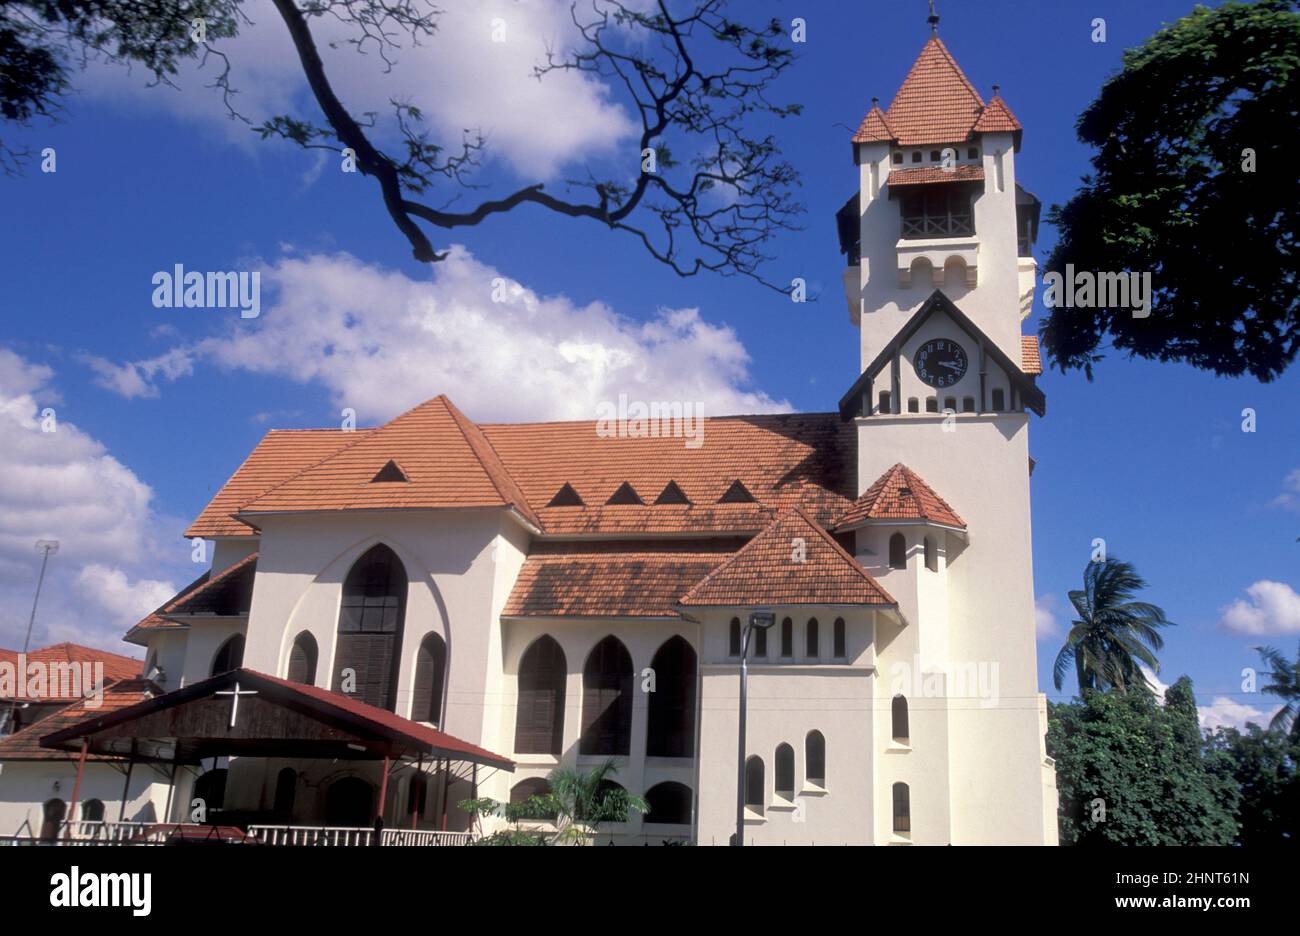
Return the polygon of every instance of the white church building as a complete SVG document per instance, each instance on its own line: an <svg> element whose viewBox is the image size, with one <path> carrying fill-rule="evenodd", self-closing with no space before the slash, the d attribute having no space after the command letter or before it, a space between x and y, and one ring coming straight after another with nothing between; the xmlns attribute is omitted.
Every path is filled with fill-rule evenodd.
<svg viewBox="0 0 1300 936"><path fill-rule="evenodd" d="M614 758L617 783L650 801L649 814L602 827L599 842L727 844L737 822L740 645L750 614L770 611L776 624L753 633L749 654L743 797L745 844L1056 844L1056 775L1045 750L1046 702L1037 685L1030 501L1029 413L1045 414L1036 339L1020 333L1033 299L1038 201L1016 181L1022 127L996 89L985 99L936 35L926 43L887 110L874 103L852 138L858 190L838 214L849 319L860 331L861 367L834 412L707 418L692 445L677 434L603 433L597 423L477 424L441 395L375 428L269 431L184 534L214 542L211 570L126 635L146 652L147 697L114 715L147 707L154 737L166 703L226 672L245 671L250 701L224 694L221 711L256 720L272 695L297 712L347 694L325 734L381 727L393 737L458 739L472 768L453 770L435 755L413 765L329 757L202 756L163 783L152 769L154 810L180 820L198 795L226 822L364 828L378 810L392 828L469 830L471 821L455 804L473 794L505 801L542 790L555 767L587 768ZM142 750L110 716L120 739L92 752Z"/></svg>

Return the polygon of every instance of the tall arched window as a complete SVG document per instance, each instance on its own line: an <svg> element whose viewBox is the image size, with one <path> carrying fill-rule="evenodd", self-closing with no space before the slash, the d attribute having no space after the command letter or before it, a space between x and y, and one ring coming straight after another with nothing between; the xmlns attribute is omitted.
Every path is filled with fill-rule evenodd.
<svg viewBox="0 0 1300 936"><path fill-rule="evenodd" d="M390 711L394 710L408 582L404 567L394 551L379 543L361 556L352 567L344 581L342 605L338 625L338 644L335 656L334 691L342 691L351 688L353 698Z"/></svg>
<svg viewBox="0 0 1300 936"><path fill-rule="evenodd" d="M909 739L909 724L907 699L900 694L893 697L891 705L892 738L896 741L903 743L907 743Z"/></svg>
<svg viewBox="0 0 1300 936"><path fill-rule="evenodd" d="M620 640L610 634L597 644L588 657L583 672L583 703L580 753L586 755L629 755L633 696L633 670L630 654Z"/></svg>
<svg viewBox="0 0 1300 936"><path fill-rule="evenodd" d="M347 776L334 781L326 791L325 824L329 826L352 828L362 828L371 826L375 818L375 789L370 783L359 777Z"/></svg>
<svg viewBox="0 0 1300 936"><path fill-rule="evenodd" d="M806 654L809 659L817 659L819 656L819 625L816 618L812 618L807 622L806 633Z"/></svg>
<svg viewBox="0 0 1300 936"><path fill-rule="evenodd" d="M418 817L423 816L426 810L428 783L427 777L422 771L413 775L410 779L407 790L406 815Z"/></svg>
<svg viewBox="0 0 1300 936"><path fill-rule="evenodd" d="M54 842L58 840L62 824L66 815L67 805L65 801L56 797L45 801L43 805L43 818L40 836L40 840L46 842Z"/></svg>
<svg viewBox="0 0 1300 936"><path fill-rule="evenodd" d="M795 785L795 757L793 748L788 743L782 743L776 747L775 756L775 794L787 800L793 800Z"/></svg>
<svg viewBox="0 0 1300 936"><path fill-rule="evenodd" d="M931 536L926 536L923 541L924 557L924 563L927 570L934 572L938 572L937 548L934 540Z"/></svg>
<svg viewBox="0 0 1300 936"><path fill-rule="evenodd" d="M843 659L847 656L846 639L846 625L843 618L837 618L833 623L833 656L838 659Z"/></svg>
<svg viewBox="0 0 1300 936"><path fill-rule="evenodd" d="M901 782L893 783L892 791L893 799L893 832L910 832L910 792L907 784Z"/></svg>
<svg viewBox="0 0 1300 936"><path fill-rule="evenodd" d="M764 764L760 757L754 755L747 758L745 770L745 804L747 808L761 815L764 813Z"/></svg>
<svg viewBox="0 0 1300 936"><path fill-rule="evenodd" d="M245 638L241 633L232 636L223 643L214 657L210 673L213 676L240 668L242 664L245 644Z"/></svg>
<svg viewBox="0 0 1300 936"><path fill-rule="evenodd" d="M318 649L316 641L309 632L304 631L295 638L290 654L287 678L292 682L307 685L315 685L318 656Z"/></svg>
<svg viewBox="0 0 1300 936"><path fill-rule="evenodd" d="M729 626L729 655L737 658L741 655L742 641L742 635L741 626L739 618L732 617Z"/></svg>
<svg viewBox="0 0 1300 936"><path fill-rule="evenodd" d="M824 737L820 731L812 730L805 737L805 770L808 783L822 787L826 786L826 749Z"/></svg>
<svg viewBox="0 0 1300 936"><path fill-rule="evenodd" d="M509 802L517 806L526 802L533 796L546 796L552 792L549 781L541 777L523 779L510 789ZM535 811L531 806L525 818L532 819L554 819L558 814L555 810L539 805Z"/></svg>
<svg viewBox="0 0 1300 936"><path fill-rule="evenodd" d="M694 752L696 681L696 653L682 636L674 636L664 643L655 654L651 664L655 678L655 691L649 694L646 755L666 757L692 757Z"/></svg>
<svg viewBox="0 0 1300 936"><path fill-rule="evenodd" d="M1005 391L1001 388L994 388L991 392L992 410L1000 412L1005 409Z"/></svg>
<svg viewBox="0 0 1300 936"><path fill-rule="evenodd" d="M441 717L446 665L446 646L441 636L430 632L422 641L417 654L412 720L429 722L435 725L441 725Z"/></svg>
<svg viewBox="0 0 1300 936"><path fill-rule="evenodd" d="M688 825L691 821L692 797L691 788L679 782L666 781L655 785L648 790L645 797L650 808L644 817L644 823Z"/></svg>
<svg viewBox="0 0 1300 936"><path fill-rule="evenodd" d="M209 822L216 822L211 815L213 810L223 809L228 773L227 768L218 768L206 772L195 781L193 789L193 798L202 799L209 814Z"/></svg>
<svg viewBox="0 0 1300 936"><path fill-rule="evenodd" d="M297 773L292 767L284 767L278 773L274 794L273 809L277 819L282 820L287 823L292 819L296 795Z"/></svg>
<svg viewBox="0 0 1300 936"><path fill-rule="evenodd" d="M781 625L780 640L780 655L784 658L789 658L793 656L793 623L791 617L785 617L782 621Z"/></svg>
<svg viewBox="0 0 1300 936"><path fill-rule="evenodd" d="M80 806L81 820L84 822L103 822L105 811L105 806L102 800L95 798L84 801Z"/></svg>
<svg viewBox="0 0 1300 936"><path fill-rule="evenodd" d="M565 686L567 674L567 661L559 644L548 635L543 635L528 648L521 659L518 677L518 697L516 715L515 752L561 755L565 702Z"/></svg>
<svg viewBox="0 0 1300 936"><path fill-rule="evenodd" d="M906 542L902 533L894 533L889 540L889 564L891 568L901 569L906 568L907 561L906 548Z"/></svg>

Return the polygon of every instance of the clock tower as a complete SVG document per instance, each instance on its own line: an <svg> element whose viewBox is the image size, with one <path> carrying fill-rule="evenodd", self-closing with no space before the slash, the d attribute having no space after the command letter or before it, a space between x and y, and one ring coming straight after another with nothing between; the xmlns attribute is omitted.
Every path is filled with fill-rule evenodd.
<svg viewBox="0 0 1300 936"><path fill-rule="evenodd" d="M894 808L893 842L1056 844L1055 770L1045 752L1046 702L1038 691L1030 504L1029 420L1046 413L1036 338L1020 334L1032 304L1036 265L1032 253L1041 203L1016 180L1023 128L995 84L987 98L970 81L937 33L938 17L931 13L929 38L887 109L873 100L851 140L859 188L837 215L849 317L860 330L861 373L840 401L840 416L857 424L858 506L841 531L855 535L857 560L898 600L902 625L877 634L876 729L885 738L872 765L880 798L878 826L888 828ZM897 832L900 795L909 816L906 833ZM906 713L900 737L897 709Z"/></svg>

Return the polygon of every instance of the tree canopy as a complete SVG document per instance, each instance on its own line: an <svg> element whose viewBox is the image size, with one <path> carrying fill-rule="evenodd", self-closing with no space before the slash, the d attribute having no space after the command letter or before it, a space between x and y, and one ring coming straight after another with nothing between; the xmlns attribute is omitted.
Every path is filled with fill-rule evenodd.
<svg viewBox="0 0 1300 936"><path fill-rule="evenodd" d="M1300 219L1300 176L1294 164L1300 148L1300 13L1294 0L1263 0L1200 7L1124 54L1122 70L1107 81L1077 122L1078 138L1096 149L1090 174L1067 204L1053 206L1047 218L1058 227L1059 239L1045 266L1048 271L1151 272L1153 293L1149 317L1134 317L1130 308L1053 307L1039 330L1049 359L1062 370L1083 369L1090 378L1104 341L1139 358L1184 362L1223 376L1249 374L1265 382L1280 376L1300 350L1300 282L1297 278L1297 223Z"/></svg>

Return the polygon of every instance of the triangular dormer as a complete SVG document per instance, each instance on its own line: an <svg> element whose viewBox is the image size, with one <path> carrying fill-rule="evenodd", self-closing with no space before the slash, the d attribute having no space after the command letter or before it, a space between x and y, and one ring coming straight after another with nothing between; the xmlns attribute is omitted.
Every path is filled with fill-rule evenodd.
<svg viewBox="0 0 1300 936"><path fill-rule="evenodd" d="M756 499L743 483L739 480L735 480L719 498L718 503L727 503L731 504L740 503L755 503Z"/></svg>
<svg viewBox="0 0 1300 936"><path fill-rule="evenodd" d="M549 507L564 507L585 506L585 503L575 489L567 481L555 494L547 505Z"/></svg>
<svg viewBox="0 0 1300 936"><path fill-rule="evenodd" d="M645 503L629 482L625 481L610 497L606 502L606 505L642 505Z"/></svg>
<svg viewBox="0 0 1300 936"><path fill-rule="evenodd" d="M670 480L656 499L654 503L657 505L689 505L692 503L675 481Z"/></svg>
<svg viewBox="0 0 1300 936"><path fill-rule="evenodd" d="M409 478L395 460L389 459L375 475L369 483L409 482Z"/></svg>

